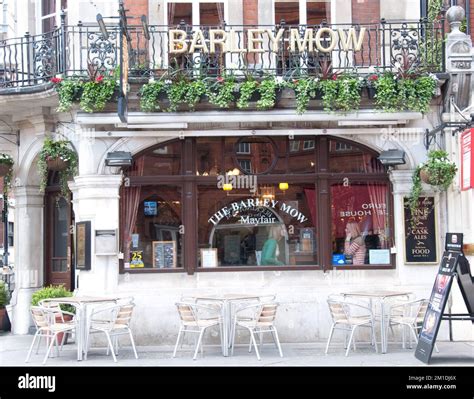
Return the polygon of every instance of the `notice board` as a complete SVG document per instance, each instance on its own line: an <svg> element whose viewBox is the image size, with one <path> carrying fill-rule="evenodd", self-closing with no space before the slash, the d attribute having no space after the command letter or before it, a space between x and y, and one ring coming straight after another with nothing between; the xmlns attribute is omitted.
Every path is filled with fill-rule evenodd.
<svg viewBox="0 0 474 399"><path fill-rule="evenodd" d="M436 213L434 197L420 197L417 212L414 219L408 206L408 199L404 197L404 222L405 244L405 262L409 264L421 263L426 264L438 263L437 226ZM415 218L416 224L411 223Z"/></svg>
<svg viewBox="0 0 474 399"><path fill-rule="evenodd" d="M172 268L176 267L176 258L177 260L176 251L176 241L153 241L153 267L158 268Z"/></svg>

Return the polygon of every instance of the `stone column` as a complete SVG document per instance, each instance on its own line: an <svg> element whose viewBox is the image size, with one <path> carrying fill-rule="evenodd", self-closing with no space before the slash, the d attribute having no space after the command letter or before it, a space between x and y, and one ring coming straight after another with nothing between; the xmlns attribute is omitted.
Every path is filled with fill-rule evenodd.
<svg viewBox="0 0 474 399"><path fill-rule="evenodd" d="M122 175L84 175L76 177L69 185L73 195L73 206L76 223L82 221L91 221L91 269L87 271L76 271L76 286L81 294L105 295L116 291L118 283L119 264L117 255L95 255L95 230L116 230L118 235L119 223L119 190L122 180Z"/></svg>
<svg viewBox="0 0 474 399"><path fill-rule="evenodd" d="M35 291L43 286L44 279L43 254L43 211L44 205L43 194L39 193L39 186L24 186L14 188L14 196L16 201L15 214L15 242L17 243L15 254L15 268L16 288L12 299L14 324L12 324L13 334L27 334L31 323L29 313L29 309L32 295Z"/></svg>

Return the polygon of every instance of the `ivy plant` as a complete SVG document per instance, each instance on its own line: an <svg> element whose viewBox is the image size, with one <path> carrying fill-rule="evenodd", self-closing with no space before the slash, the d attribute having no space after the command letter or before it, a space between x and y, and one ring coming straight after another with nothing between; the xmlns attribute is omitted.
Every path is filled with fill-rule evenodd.
<svg viewBox="0 0 474 399"><path fill-rule="evenodd" d="M400 103L398 93L398 88L396 76L390 72L385 73L376 80L373 81L373 84L376 90L375 103L377 108L387 112L392 112L398 110L400 107Z"/></svg>
<svg viewBox="0 0 474 399"><path fill-rule="evenodd" d="M232 76L223 77L221 76L216 78L216 80L208 85L207 94L211 103L222 108L229 108L231 104L234 100L235 78Z"/></svg>
<svg viewBox="0 0 474 399"><path fill-rule="evenodd" d="M166 87L164 81L151 81L141 87L140 92L140 107L142 111L147 112L152 112L160 109L159 100L160 95L166 93Z"/></svg>
<svg viewBox="0 0 474 399"><path fill-rule="evenodd" d="M83 111L90 113L103 110L107 104L112 98L117 87L116 80L112 78L99 75L96 79L84 83L83 90L80 101L80 106Z"/></svg>
<svg viewBox="0 0 474 399"><path fill-rule="evenodd" d="M272 76L266 78L262 81L258 87L258 91L260 94L260 98L257 102L257 109L267 109L275 107L276 97L276 92L278 85L277 81Z"/></svg>
<svg viewBox="0 0 474 399"><path fill-rule="evenodd" d="M5 165L8 170L6 174L3 177L3 192L4 198L8 198L8 194L11 187L12 178L13 172L13 168L14 162L13 158L9 155L4 153L0 153L0 165Z"/></svg>
<svg viewBox="0 0 474 399"><path fill-rule="evenodd" d="M236 104L239 109L248 108L249 106L249 102L252 96L257 90L259 87L259 82L251 78L240 84L239 88L239 92L240 96Z"/></svg>
<svg viewBox="0 0 474 399"><path fill-rule="evenodd" d="M57 112L66 112L70 110L74 102L79 101L83 90L83 82L77 78L65 79L60 78L62 77L55 77L50 80L55 86L59 99L59 104L57 108Z"/></svg>
<svg viewBox="0 0 474 399"><path fill-rule="evenodd" d="M295 92L296 108L296 114L302 114L306 112L309 101L316 96L316 91L319 87L317 78L307 77L303 77L298 79L294 79L289 85Z"/></svg>
<svg viewBox="0 0 474 399"><path fill-rule="evenodd" d="M65 170L59 171L59 177L62 196L67 199L69 193L68 182L69 178L77 174L78 162L78 157L75 151L71 148L69 140L62 140L54 141L51 137L47 137L44 141L43 146L39 155L38 166L38 170L40 177L40 191L44 192L46 188L48 180L48 160L62 159L67 164L67 168Z"/></svg>

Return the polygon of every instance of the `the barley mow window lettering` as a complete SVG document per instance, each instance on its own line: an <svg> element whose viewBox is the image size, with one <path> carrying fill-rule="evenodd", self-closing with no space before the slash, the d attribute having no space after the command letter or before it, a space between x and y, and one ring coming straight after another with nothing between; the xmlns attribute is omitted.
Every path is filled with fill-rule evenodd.
<svg viewBox="0 0 474 399"><path fill-rule="evenodd" d="M224 137L189 138L166 142L146 150L135 157L133 167L126 171L129 185L122 188L120 199L121 242L124 259L121 270L154 272L250 270L275 269L393 267L394 258L389 251L393 245L390 195L391 187L386 171L377 159L377 154L355 143L333 138L315 136L295 137Z"/></svg>

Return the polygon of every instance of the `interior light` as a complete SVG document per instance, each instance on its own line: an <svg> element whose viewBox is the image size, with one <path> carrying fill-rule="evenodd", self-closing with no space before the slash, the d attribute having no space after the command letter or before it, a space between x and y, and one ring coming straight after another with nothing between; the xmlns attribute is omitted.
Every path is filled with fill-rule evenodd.
<svg viewBox="0 0 474 399"><path fill-rule="evenodd" d="M232 188L232 184L228 183L224 183L226 184L223 184L223 190L226 191L231 191L233 187Z"/></svg>
<svg viewBox="0 0 474 399"><path fill-rule="evenodd" d="M280 183L279 184L279 189L283 191L284 191L288 190L289 186L290 185L286 182L282 182Z"/></svg>

